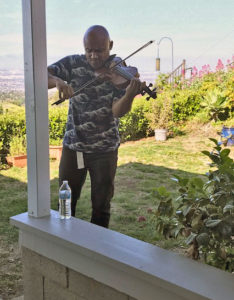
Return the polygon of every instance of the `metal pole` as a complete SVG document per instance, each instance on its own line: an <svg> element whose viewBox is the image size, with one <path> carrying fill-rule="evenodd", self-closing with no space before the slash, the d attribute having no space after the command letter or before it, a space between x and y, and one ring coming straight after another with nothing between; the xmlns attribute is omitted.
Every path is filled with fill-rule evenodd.
<svg viewBox="0 0 234 300"><path fill-rule="evenodd" d="M158 48L157 46L157 58L159 58L159 46L162 40L165 39L169 39L171 42L172 50L171 54L172 52L172 73L174 69L174 61L173 46L173 42L171 38L169 37L162 37L157 44Z"/></svg>

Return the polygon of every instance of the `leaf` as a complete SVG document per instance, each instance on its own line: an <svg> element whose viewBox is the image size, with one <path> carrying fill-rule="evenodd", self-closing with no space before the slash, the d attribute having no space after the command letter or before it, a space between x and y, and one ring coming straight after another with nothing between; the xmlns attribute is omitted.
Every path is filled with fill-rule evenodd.
<svg viewBox="0 0 234 300"><path fill-rule="evenodd" d="M175 177L173 177L170 179L178 183L179 181L179 179Z"/></svg>
<svg viewBox="0 0 234 300"><path fill-rule="evenodd" d="M183 194L187 192L187 190L183 188L180 188L178 191Z"/></svg>
<svg viewBox="0 0 234 300"><path fill-rule="evenodd" d="M208 151L202 151L200 152L209 157L210 156L210 152Z"/></svg>
<svg viewBox="0 0 234 300"><path fill-rule="evenodd" d="M222 104L225 104L227 98L220 95L218 95L217 104L218 106L222 106Z"/></svg>
<svg viewBox="0 0 234 300"><path fill-rule="evenodd" d="M208 245L210 238L208 234L206 233L203 233L199 234L196 238L196 240L199 246L204 246Z"/></svg>
<svg viewBox="0 0 234 300"><path fill-rule="evenodd" d="M176 175L175 174L173 178L171 178L171 179L176 182L182 187L186 186L189 180L188 178L183 178Z"/></svg>
<svg viewBox="0 0 234 300"><path fill-rule="evenodd" d="M219 176L216 175L215 174L213 179L218 182L220 183L220 181L221 181Z"/></svg>
<svg viewBox="0 0 234 300"><path fill-rule="evenodd" d="M210 158L213 162L218 164L220 161L220 159L218 155L214 154L210 154L209 158L210 156Z"/></svg>
<svg viewBox="0 0 234 300"><path fill-rule="evenodd" d="M192 207L192 205L188 205L184 207L183 210L183 215L186 216L190 211Z"/></svg>
<svg viewBox="0 0 234 300"><path fill-rule="evenodd" d="M202 222L201 223L202 214L197 215L195 218L193 218L191 225L193 229L201 226Z"/></svg>
<svg viewBox="0 0 234 300"><path fill-rule="evenodd" d="M227 204L223 209L223 213L229 212L230 211L231 212L234 208L234 206L230 204Z"/></svg>
<svg viewBox="0 0 234 300"><path fill-rule="evenodd" d="M205 224L207 226L205 227L214 228L215 227L223 221L218 219L216 220L207 220Z"/></svg>
<svg viewBox="0 0 234 300"><path fill-rule="evenodd" d="M201 198L199 202L200 202L200 207L205 206L207 206L210 202L211 201L207 198Z"/></svg>
<svg viewBox="0 0 234 300"><path fill-rule="evenodd" d="M170 196L170 194L164 186L161 186L157 188L157 190L158 194L162 197L166 197Z"/></svg>
<svg viewBox="0 0 234 300"><path fill-rule="evenodd" d="M219 231L222 235L224 237L231 237L232 233L232 227L227 223L222 223L221 226L220 225L218 229Z"/></svg>
<svg viewBox="0 0 234 300"><path fill-rule="evenodd" d="M198 177L194 178L193 178L191 182L196 185L196 186L202 190L204 183L202 179Z"/></svg>
<svg viewBox="0 0 234 300"><path fill-rule="evenodd" d="M225 149L220 152L220 156L223 158L229 155L230 151L230 149Z"/></svg>
<svg viewBox="0 0 234 300"><path fill-rule="evenodd" d="M180 232L184 227L182 226L177 227L179 228L174 229L174 233L173 233L175 238L177 238L177 237Z"/></svg>
<svg viewBox="0 0 234 300"><path fill-rule="evenodd" d="M209 140L213 141L218 147L218 141L217 140L213 138L209 138Z"/></svg>
<svg viewBox="0 0 234 300"><path fill-rule="evenodd" d="M179 182L179 184L183 187L184 187L188 184L189 180L188 178L182 178Z"/></svg>
<svg viewBox="0 0 234 300"><path fill-rule="evenodd" d="M185 242L187 244L191 244L196 237L198 235L192 232L188 237Z"/></svg>
<svg viewBox="0 0 234 300"><path fill-rule="evenodd" d="M170 199L169 201L165 202L166 201L161 201L159 204L157 209L158 215L171 217L173 213L173 207Z"/></svg>

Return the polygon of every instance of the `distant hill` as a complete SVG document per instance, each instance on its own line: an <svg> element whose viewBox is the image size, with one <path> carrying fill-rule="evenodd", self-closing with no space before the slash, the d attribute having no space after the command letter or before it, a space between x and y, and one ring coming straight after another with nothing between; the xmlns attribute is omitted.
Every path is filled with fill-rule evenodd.
<svg viewBox="0 0 234 300"><path fill-rule="evenodd" d="M0 69L0 89L1 93L4 92L16 91L23 92L24 90L24 75L23 70L12 70Z"/></svg>
<svg viewBox="0 0 234 300"><path fill-rule="evenodd" d="M0 69L0 90L1 92L18 91L24 91L24 74L23 70L14 70ZM140 75L140 79L147 82L148 83L154 83L157 76L155 72L153 72L141 71Z"/></svg>

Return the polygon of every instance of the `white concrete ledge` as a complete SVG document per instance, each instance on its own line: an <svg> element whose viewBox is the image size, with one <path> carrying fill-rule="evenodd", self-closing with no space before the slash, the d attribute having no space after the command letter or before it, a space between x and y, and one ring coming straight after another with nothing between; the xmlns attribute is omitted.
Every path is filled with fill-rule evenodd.
<svg viewBox="0 0 234 300"><path fill-rule="evenodd" d="M27 212L11 218L11 223L20 229L20 241L22 245L44 256L111 287L135 298L145 300L165 299L181 300L185 299L194 300L200 299L227 300L233 299L233 295L234 277L230 274L209 266L195 262L178 254L160 248L119 233L92 224L73 217L69 221L60 220L57 212L51 210L51 216L40 218L29 217Z"/></svg>

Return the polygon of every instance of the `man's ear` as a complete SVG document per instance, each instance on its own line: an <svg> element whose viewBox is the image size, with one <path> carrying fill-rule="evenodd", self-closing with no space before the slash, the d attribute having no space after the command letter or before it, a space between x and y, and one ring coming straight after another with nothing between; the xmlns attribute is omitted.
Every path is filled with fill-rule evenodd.
<svg viewBox="0 0 234 300"><path fill-rule="evenodd" d="M109 44L109 50L112 50L113 46L113 41L110 41Z"/></svg>

